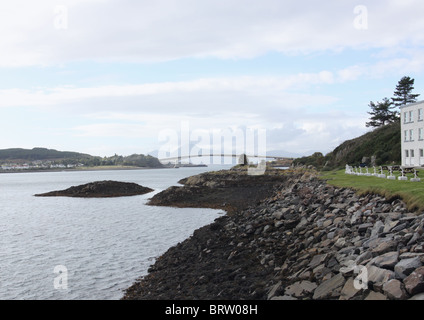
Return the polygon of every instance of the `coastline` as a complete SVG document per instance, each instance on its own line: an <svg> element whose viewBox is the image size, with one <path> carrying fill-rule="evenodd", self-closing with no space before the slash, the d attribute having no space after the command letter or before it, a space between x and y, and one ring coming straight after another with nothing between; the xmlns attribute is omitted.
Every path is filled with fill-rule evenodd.
<svg viewBox="0 0 424 320"><path fill-rule="evenodd" d="M41 172L39 173L46 172L70 172L93 171L97 171L120 170L136 170L159 169L168 169L165 167L146 167L114 166L98 166L100 167L70 168L45 169L38 169L4 170L0 170L0 174L15 173L34 173Z"/></svg>
<svg viewBox="0 0 424 320"><path fill-rule="evenodd" d="M287 170L262 199L258 199L244 207L235 208L209 225L196 230L191 237L171 248L155 261L147 275L139 279L124 292L123 300L139 299L144 300L208 300L213 299L244 300L351 300L424 299L424 215L408 212L403 202L397 199L386 199L377 195L358 196L353 190L331 186L319 178L314 171L303 170ZM184 186L171 192L183 196L186 200L195 195L190 189L218 190L224 188L229 181L224 175L212 177L200 175L184 179ZM362 285L356 285L360 276ZM231 195L231 188L226 188L227 193ZM204 186L209 183L209 189Z"/></svg>

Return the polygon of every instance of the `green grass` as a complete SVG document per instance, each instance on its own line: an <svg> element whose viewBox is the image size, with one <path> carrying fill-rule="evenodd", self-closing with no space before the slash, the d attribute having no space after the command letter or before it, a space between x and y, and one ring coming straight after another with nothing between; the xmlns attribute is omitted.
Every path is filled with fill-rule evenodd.
<svg viewBox="0 0 424 320"><path fill-rule="evenodd" d="M330 184L339 187L347 187L356 190L360 195L369 194L379 194L389 200L400 198L405 202L409 210L419 212L424 211L424 180L421 176L422 182L412 182L408 180L413 177L413 174L407 174L408 181L401 181L397 180L399 173L394 173L396 180L391 180L375 177L348 175L344 170L324 172L320 176Z"/></svg>

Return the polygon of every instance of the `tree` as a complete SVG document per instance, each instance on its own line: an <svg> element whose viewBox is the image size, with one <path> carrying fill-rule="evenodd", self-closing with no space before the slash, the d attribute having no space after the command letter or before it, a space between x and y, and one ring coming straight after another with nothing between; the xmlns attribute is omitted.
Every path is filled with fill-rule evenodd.
<svg viewBox="0 0 424 320"><path fill-rule="evenodd" d="M395 91L392 100L393 101L395 106L401 106L409 103L413 103L417 101L416 98L420 95L418 94L413 94L411 93L414 88L414 82L415 80L407 76L405 76L399 81Z"/></svg>
<svg viewBox="0 0 424 320"><path fill-rule="evenodd" d="M397 111L392 111L395 107L391 101L387 97L381 102L375 103L371 101L369 105L372 111L367 113L371 115L370 119L371 121L366 123L366 127L379 127L395 121L398 119L398 115Z"/></svg>

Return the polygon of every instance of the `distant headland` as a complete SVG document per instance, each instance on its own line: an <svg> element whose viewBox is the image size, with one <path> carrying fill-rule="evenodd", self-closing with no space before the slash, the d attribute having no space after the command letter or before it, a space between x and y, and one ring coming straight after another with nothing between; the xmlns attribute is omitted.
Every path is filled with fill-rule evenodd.
<svg viewBox="0 0 424 320"><path fill-rule="evenodd" d="M87 170L91 169L95 170L108 169L129 169L152 168L163 168L165 167L157 158L150 155L138 154L133 154L128 156L116 155L108 157L93 156L88 154L68 151L60 151L52 149L42 148L24 149L20 148L0 149L0 172L23 172L46 171L69 170Z"/></svg>

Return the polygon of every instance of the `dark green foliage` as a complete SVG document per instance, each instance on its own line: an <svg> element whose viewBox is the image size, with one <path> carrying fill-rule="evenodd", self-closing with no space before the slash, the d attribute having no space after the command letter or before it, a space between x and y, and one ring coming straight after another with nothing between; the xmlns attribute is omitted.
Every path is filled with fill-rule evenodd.
<svg viewBox="0 0 424 320"><path fill-rule="evenodd" d="M396 108L393 104L388 98L384 98L382 102L375 103L371 101L369 105L372 111L367 113L371 114L370 121L365 124L368 127L379 127L395 121L398 119L398 112L392 109Z"/></svg>
<svg viewBox="0 0 424 320"><path fill-rule="evenodd" d="M401 106L409 103L413 103L417 101L416 98L421 95L417 94L413 94L411 93L414 88L414 82L415 80L409 77L405 76L399 81L395 91L394 93L394 97L392 99L394 103L395 106Z"/></svg>
<svg viewBox="0 0 424 320"><path fill-rule="evenodd" d="M88 159L92 157L91 155L74 152L63 151L59 151L51 149L41 148L25 149L17 148L8 149L0 150L0 160L14 160L16 159L32 161L39 160L50 160L67 158L70 159L76 159L83 158Z"/></svg>
<svg viewBox="0 0 424 320"><path fill-rule="evenodd" d="M347 164L352 165L359 165L362 161L364 157L371 159L372 155L376 157L376 165L381 164L400 164L401 158L401 146L400 123L398 120L397 122L378 128L362 136L345 142L328 155L328 161L332 167L343 167Z"/></svg>
<svg viewBox="0 0 424 320"><path fill-rule="evenodd" d="M322 153L318 152L317 152L313 154L313 155L300 158L294 160L294 164L296 165L300 165L300 164L308 166L311 165L317 167L321 167L325 164L326 160L326 158Z"/></svg>
<svg viewBox="0 0 424 320"><path fill-rule="evenodd" d="M318 152L311 156L295 159L294 164L312 165L318 168L328 169L343 168L347 164L356 166L362 164L365 157L369 166L371 165L371 159L374 155L376 165L387 164L396 164L400 165L401 159L401 146L400 121L396 122L380 127L357 138L346 141L325 156L320 156Z"/></svg>
<svg viewBox="0 0 424 320"><path fill-rule="evenodd" d="M66 165L70 164L75 165L82 164L85 166L124 166L147 167L157 168L163 166L158 159L149 155L138 154L134 154L127 157L116 155L109 157L101 157L75 152L59 151L51 149L41 148L26 149L14 148L12 149L8 149L0 150L0 164L10 162L17 163L32 162L37 161L48 162L54 164L61 164Z"/></svg>
<svg viewBox="0 0 424 320"><path fill-rule="evenodd" d="M134 154L129 156L122 159L122 165L134 166L143 167L158 167L162 166L159 160L156 158L149 155L146 156L142 154Z"/></svg>

